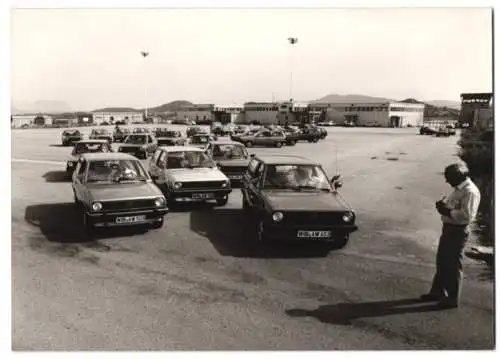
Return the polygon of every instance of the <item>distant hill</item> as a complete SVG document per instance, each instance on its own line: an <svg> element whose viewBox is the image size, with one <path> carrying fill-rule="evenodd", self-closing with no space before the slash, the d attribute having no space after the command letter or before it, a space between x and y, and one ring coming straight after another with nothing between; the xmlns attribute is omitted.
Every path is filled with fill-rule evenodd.
<svg viewBox="0 0 500 359"><path fill-rule="evenodd" d="M357 94L337 95L339 94L331 94L316 100L310 101L312 103L319 103L323 102L330 103L361 103L366 102L364 103L379 102L393 102L396 100L380 97L376 97Z"/></svg>
<svg viewBox="0 0 500 359"><path fill-rule="evenodd" d="M431 103L444 103L442 102L452 103L452 101L431 101L426 103L425 102L424 112L424 118L433 117L458 117L460 110L460 105L457 110L457 108L452 108L445 106L436 106ZM411 98L400 101L400 102L405 103L424 103L412 98Z"/></svg>
<svg viewBox="0 0 500 359"><path fill-rule="evenodd" d="M193 104L188 101L182 100L172 101L172 102L153 107L148 108L148 112L152 112L158 113L179 111L183 106L188 106ZM96 109L91 112L144 112L144 108L140 109L136 109L129 107L105 107L107 108Z"/></svg>
<svg viewBox="0 0 500 359"><path fill-rule="evenodd" d="M105 108L98 109L91 111L94 112L137 112L142 110L140 110L128 107L107 107Z"/></svg>
<svg viewBox="0 0 500 359"><path fill-rule="evenodd" d="M455 109L459 110L461 107L461 102L457 101L438 100L434 100L432 101L428 101L425 103L438 107L444 107L448 108Z"/></svg>

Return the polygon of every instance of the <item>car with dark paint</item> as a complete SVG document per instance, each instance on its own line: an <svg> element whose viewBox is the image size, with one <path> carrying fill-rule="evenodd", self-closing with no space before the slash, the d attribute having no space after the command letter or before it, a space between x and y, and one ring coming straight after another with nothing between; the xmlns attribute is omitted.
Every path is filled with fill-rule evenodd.
<svg viewBox="0 0 500 359"><path fill-rule="evenodd" d="M219 122L213 122L210 127L210 133L211 133L216 136L230 136L233 132L233 130L231 124L223 124Z"/></svg>
<svg viewBox="0 0 500 359"><path fill-rule="evenodd" d="M215 162L201 149L193 147L183 146L173 146L171 147L163 146L158 148L149 163L149 173L159 188L165 193L169 205L173 205L181 202L203 202L216 200L217 205L222 206L227 203L228 197L232 190L230 182L226 175L220 171Z"/></svg>
<svg viewBox="0 0 500 359"><path fill-rule="evenodd" d="M252 219L252 224L255 235L259 240L268 240L281 239L302 242L324 242L332 248L342 248L348 243L350 234L358 229L355 223L356 219L355 213L337 190L341 187L340 176L336 175L329 179L320 164L306 158L298 156L268 155L266 156L253 156L244 175L241 188L243 209Z"/></svg>
<svg viewBox="0 0 500 359"><path fill-rule="evenodd" d="M186 136L189 137L190 137L196 134L200 133L205 134L207 134L207 131L201 127L197 126L190 126L192 127L188 127L186 131Z"/></svg>
<svg viewBox="0 0 500 359"><path fill-rule="evenodd" d="M126 128L115 128L114 132L113 133L113 142L123 142L126 138L131 132L130 129Z"/></svg>
<svg viewBox="0 0 500 359"><path fill-rule="evenodd" d="M87 233L91 236L94 229L100 227L113 227L136 226L147 227L155 229L163 227L164 217L168 212L165 196L153 182L150 176L138 159L128 154L116 153L86 153L80 157L73 173L72 186L75 204Z"/></svg>
<svg viewBox="0 0 500 359"><path fill-rule="evenodd" d="M434 135L438 132L437 131L435 128L428 126L422 126L419 131L420 135Z"/></svg>
<svg viewBox="0 0 500 359"><path fill-rule="evenodd" d="M111 146L107 140L83 140L75 142L71 155L70 159L66 162L66 172L71 173L73 172L77 164L79 159L83 154L90 153L104 153L113 152Z"/></svg>
<svg viewBox="0 0 500 359"><path fill-rule="evenodd" d="M113 137L111 133L108 130L104 129L93 129L91 132L90 136L89 134L89 139L95 139L106 140L110 143L114 142L113 141Z"/></svg>
<svg viewBox="0 0 500 359"><path fill-rule="evenodd" d="M212 134L208 134L204 133L203 134L197 133L189 138L186 144L188 146L199 148L201 149L205 149L210 142L218 140L217 139L217 137Z"/></svg>
<svg viewBox="0 0 500 359"><path fill-rule="evenodd" d="M254 146L271 147L276 147L280 148L287 143L287 140L284 132L280 130L276 130L272 131L267 129L265 129L253 134L248 135L246 134L242 136L234 138L234 142L235 141L245 144L245 146L250 147Z"/></svg>
<svg viewBox="0 0 500 359"><path fill-rule="evenodd" d="M63 146L73 145L74 143L83 139L83 136L79 130L75 129L73 130L66 130L62 132L61 137L61 142Z"/></svg>
<svg viewBox="0 0 500 359"><path fill-rule="evenodd" d="M144 133L136 134L130 134L119 147L118 152L133 154L135 156L142 159L146 159L149 155L153 154L158 146L156 138L153 135Z"/></svg>
<svg viewBox="0 0 500 359"><path fill-rule="evenodd" d="M160 128L155 130L155 137L157 138L158 146L184 146L187 140L180 131L167 129L163 128Z"/></svg>
<svg viewBox="0 0 500 359"><path fill-rule="evenodd" d="M219 141L210 142L204 152L214 160L221 171L228 177L231 182L231 186L240 185L243 175L247 168L250 158L245 146L238 142L227 140L217 140Z"/></svg>
<svg viewBox="0 0 500 359"><path fill-rule="evenodd" d="M440 126L437 130L435 134L436 137L449 137L451 135L450 131L447 127L443 126Z"/></svg>

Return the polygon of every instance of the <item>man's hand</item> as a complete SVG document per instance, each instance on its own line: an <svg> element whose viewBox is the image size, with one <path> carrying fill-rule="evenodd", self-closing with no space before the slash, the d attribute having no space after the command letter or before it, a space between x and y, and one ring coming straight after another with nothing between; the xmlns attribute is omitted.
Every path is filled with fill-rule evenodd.
<svg viewBox="0 0 500 359"><path fill-rule="evenodd" d="M436 202L436 208L437 210L441 215L451 217L451 207L450 207L442 200Z"/></svg>

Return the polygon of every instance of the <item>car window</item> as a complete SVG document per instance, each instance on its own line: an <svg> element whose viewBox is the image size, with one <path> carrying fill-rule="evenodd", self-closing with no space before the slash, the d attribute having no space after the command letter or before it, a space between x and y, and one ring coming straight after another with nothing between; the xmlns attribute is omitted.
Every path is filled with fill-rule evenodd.
<svg viewBox="0 0 500 359"><path fill-rule="evenodd" d="M200 151L177 151L175 152L169 152L167 156L167 168L171 169L192 168L214 168L214 163L204 152Z"/></svg>
<svg viewBox="0 0 500 359"><path fill-rule="evenodd" d="M125 143L132 144L145 144L147 140L146 136L142 135L135 135L131 134L133 135L129 135L125 141Z"/></svg>
<svg viewBox="0 0 500 359"><path fill-rule="evenodd" d="M303 188L321 190L330 190L331 187L327 178L320 166L314 165L272 165L267 167L265 175L265 179L264 188L295 189Z"/></svg>

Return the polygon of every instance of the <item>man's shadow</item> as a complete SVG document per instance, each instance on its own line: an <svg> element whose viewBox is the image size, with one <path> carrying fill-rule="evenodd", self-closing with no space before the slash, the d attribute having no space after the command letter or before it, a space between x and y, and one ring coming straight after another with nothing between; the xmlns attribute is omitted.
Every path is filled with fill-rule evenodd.
<svg viewBox="0 0 500 359"><path fill-rule="evenodd" d="M324 323L344 325L350 325L352 321L361 318L378 317L390 315L410 313L428 312L442 310L434 303L424 302L420 299L411 298L398 300L357 303L342 303L331 305L323 305L314 310L298 309L299 308L286 310L286 314L292 317L313 317Z"/></svg>

